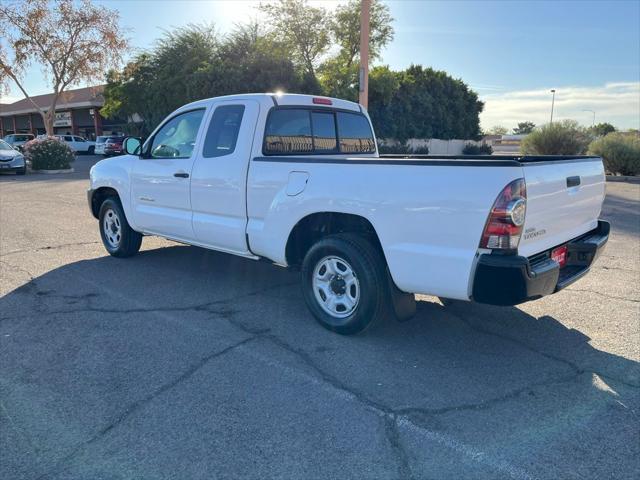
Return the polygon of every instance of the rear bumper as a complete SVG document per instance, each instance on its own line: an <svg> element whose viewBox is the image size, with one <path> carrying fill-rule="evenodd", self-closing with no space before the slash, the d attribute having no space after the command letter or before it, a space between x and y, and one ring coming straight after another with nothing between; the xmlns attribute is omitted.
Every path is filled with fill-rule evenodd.
<svg viewBox="0 0 640 480"><path fill-rule="evenodd" d="M590 267L602 251L608 240L611 225L605 221L599 221L597 228L567 243L568 251L567 264L561 269L558 263L550 258L550 251L543 252L530 258L514 255L481 254L478 260L474 278L472 300L477 302L498 305L515 305L557 292L579 279L589 272Z"/></svg>

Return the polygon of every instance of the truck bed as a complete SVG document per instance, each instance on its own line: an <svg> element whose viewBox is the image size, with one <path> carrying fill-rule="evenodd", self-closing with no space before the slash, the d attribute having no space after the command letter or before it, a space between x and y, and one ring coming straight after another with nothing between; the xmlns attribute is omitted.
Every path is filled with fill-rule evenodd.
<svg viewBox="0 0 640 480"><path fill-rule="evenodd" d="M266 162L289 163L340 164L409 165L418 166L474 166L497 167L521 167L528 164L541 163L565 163L589 161L601 161L600 157L592 156L569 156L565 155L551 156L494 155L422 155L400 154L387 154L376 157L361 156L353 157L345 155L302 156L290 155L255 157L253 161Z"/></svg>
<svg viewBox="0 0 640 480"><path fill-rule="evenodd" d="M400 160L404 159L411 160L442 160L458 162L458 161L477 160L482 160L488 162L516 162L520 164L547 162L560 162L583 161L592 159L601 161L600 157L584 155L503 155L422 155L400 154L385 154L378 157L384 159Z"/></svg>

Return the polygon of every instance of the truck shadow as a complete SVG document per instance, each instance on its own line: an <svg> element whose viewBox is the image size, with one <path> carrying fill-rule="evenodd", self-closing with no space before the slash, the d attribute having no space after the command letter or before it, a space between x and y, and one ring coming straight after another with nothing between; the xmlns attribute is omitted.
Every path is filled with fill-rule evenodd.
<svg viewBox="0 0 640 480"><path fill-rule="evenodd" d="M51 351L40 347L55 338L53 348L96 350L95 369L107 368L98 361L105 352L99 338L116 322L123 330L123 338L109 341L109 348L124 350L130 347L126 338L127 324L144 321L162 343L148 348L172 349L172 342L185 343L193 335L213 335L224 325L284 348L288 354L304 359L305 367L323 371L340 382L390 407L446 408L454 404L469 405L540 383L566 377L585 382L586 389L593 390L593 374L632 386L640 385L640 363L593 347L586 335L550 316L534 317L518 308L503 308L461 303L446 307L436 301L420 300L417 317L405 323L387 321L356 337L344 337L328 332L315 323L302 301L297 274L265 263L251 261L194 247L175 246L140 252L138 256L125 260L103 257L68 264L33 279L0 299L0 332L26 342L2 353L3 371L11 367L37 369L41 362L51 362ZM60 371L76 368L65 355L58 355ZM160 320L185 329L173 329L164 336ZM91 355L81 368L92 370Z"/></svg>

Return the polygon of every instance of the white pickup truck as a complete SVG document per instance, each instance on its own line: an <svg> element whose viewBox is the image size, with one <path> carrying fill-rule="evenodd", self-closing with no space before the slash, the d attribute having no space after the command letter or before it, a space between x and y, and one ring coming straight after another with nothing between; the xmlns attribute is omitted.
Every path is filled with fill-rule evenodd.
<svg viewBox="0 0 640 480"><path fill-rule="evenodd" d="M255 260L265 259L282 266L300 267L302 292L310 311L323 326L342 334L357 333L388 312L402 319L415 313L414 293L500 305L514 305L556 292L586 274L609 237L609 224L598 219L606 189L602 160L596 157L436 156L379 156L368 114L358 104L338 99L289 94L250 94L207 99L185 105L168 116L145 141L130 136L124 142L127 155L100 161L91 169L88 199L91 211L98 220L105 249L115 257L129 257L139 250L143 235L154 235Z"/></svg>

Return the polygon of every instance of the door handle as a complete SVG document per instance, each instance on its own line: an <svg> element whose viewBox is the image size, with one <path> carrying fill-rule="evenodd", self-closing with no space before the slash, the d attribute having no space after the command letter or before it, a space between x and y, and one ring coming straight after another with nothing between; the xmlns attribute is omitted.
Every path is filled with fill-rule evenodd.
<svg viewBox="0 0 640 480"><path fill-rule="evenodd" d="M577 187L581 184L581 180L580 176L572 176L566 178L566 182L567 188Z"/></svg>
<svg viewBox="0 0 640 480"><path fill-rule="evenodd" d="M174 172L174 177L183 178L189 178L189 174L185 172L176 172L175 174Z"/></svg>

